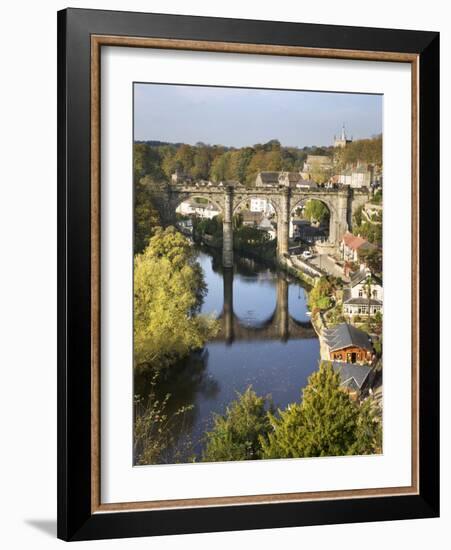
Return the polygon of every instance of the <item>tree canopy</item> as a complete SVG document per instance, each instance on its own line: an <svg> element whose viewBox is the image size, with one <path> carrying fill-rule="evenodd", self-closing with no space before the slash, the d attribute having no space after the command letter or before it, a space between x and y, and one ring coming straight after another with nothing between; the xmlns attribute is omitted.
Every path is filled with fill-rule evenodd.
<svg viewBox="0 0 451 550"><path fill-rule="evenodd" d="M140 179L135 185L134 212L134 253L139 253L143 251L148 244L153 230L160 225L160 216L152 201L152 195L150 187L146 183L146 177Z"/></svg>
<svg viewBox="0 0 451 550"><path fill-rule="evenodd" d="M177 169L186 176L196 180L209 179L215 182L231 180L239 181L248 186L253 186L258 172L263 171L300 171L308 154L332 154L332 148L306 147L302 148L282 146L278 140L274 139L265 143L240 148L228 147L198 143L196 145L163 143L158 141L138 142L134 143L134 168L135 182L145 175L149 175L155 182L170 181L171 176ZM318 173L319 179L323 177Z"/></svg>
<svg viewBox="0 0 451 550"><path fill-rule="evenodd" d="M329 209L327 207L321 200L311 199L306 202L303 214L306 219L317 222L322 223L329 219L330 215Z"/></svg>
<svg viewBox="0 0 451 550"><path fill-rule="evenodd" d="M335 287L333 281L330 280L330 278L324 276L319 278L314 286L311 290L308 295L308 304L310 308L313 312L316 310L326 310L332 306L332 298Z"/></svg>
<svg viewBox="0 0 451 550"><path fill-rule="evenodd" d="M143 253L135 255L134 284L134 336L135 366L159 369L170 365L194 349L201 348L207 339L213 335L217 329L217 323L208 317L201 315L194 315L200 303L205 287L200 266L195 260L195 254L187 239L173 228L157 229Z"/></svg>
<svg viewBox="0 0 451 550"><path fill-rule="evenodd" d="M270 430L269 418L266 411L270 405L266 398L257 396L250 386L243 394L238 394L238 398L228 406L225 415L214 415L213 429L206 434L206 446L203 457L204 461L253 460L261 458L262 451L260 438Z"/></svg>
<svg viewBox="0 0 451 550"><path fill-rule="evenodd" d="M343 167L349 164L355 164L359 162L364 163L378 165L382 165L382 134L370 139L363 139L354 141L348 144L343 148L337 148L335 151L335 157L337 162Z"/></svg>
<svg viewBox="0 0 451 550"><path fill-rule="evenodd" d="M333 369L330 363L323 361L318 371L311 375L308 384L303 392L302 402L290 405L284 411L280 411L278 416L270 414L272 429L265 438L261 439L264 458L286 458L332 456L360 454L373 454L379 452L381 447L380 424L377 420L375 409L370 400L361 406L350 398L340 387L339 375Z"/></svg>

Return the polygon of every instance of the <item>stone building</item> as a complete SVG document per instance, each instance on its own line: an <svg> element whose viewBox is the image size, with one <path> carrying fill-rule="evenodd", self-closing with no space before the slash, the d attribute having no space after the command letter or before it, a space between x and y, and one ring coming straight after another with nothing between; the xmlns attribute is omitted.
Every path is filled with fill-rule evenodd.
<svg viewBox="0 0 451 550"><path fill-rule="evenodd" d="M279 171L264 171L257 174L256 181L256 187L277 187L279 184Z"/></svg>
<svg viewBox="0 0 451 550"><path fill-rule="evenodd" d="M375 248L375 246L362 237L354 235L348 231L343 235L340 245L340 251L342 255L342 259L346 261L357 262L359 261L359 252L363 251L367 251Z"/></svg>
<svg viewBox="0 0 451 550"><path fill-rule="evenodd" d="M262 212L266 215L269 216L275 213L274 209L270 202L265 198L257 197L251 197L250 202L249 210L252 212Z"/></svg>
<svg viewBox="0 0 451 550"><path fill-rule="evenodd" d="M359 188L366 187L368 188L372 185L373 175L372 169L371 169L364 165L360 165L354 168L348 168L342 171L338 176L338 183L349 186L352 188Z"/></svg>
<svg viewBox="0 0 451 550"><path fill-rule="evenodd" d="M339 137L334 136L334 147L337 148L342 148L346 147L346 145L352 142L352 138L350 139L347 138L345 130L345 126L343 123L341 134Z"/></svg>
<svg viewBox="0 0 451 550"><path fill-rule="evenodd" d="M382 312L383 300L383 289L381 279L375 275L367 268L361 268L351 277L349 285L344 291L343 296L343 313L351 317L358 315L368 315L368 309L370 316L378 312ZM368 296L368 290L370 294L370 299Z"/></svg>

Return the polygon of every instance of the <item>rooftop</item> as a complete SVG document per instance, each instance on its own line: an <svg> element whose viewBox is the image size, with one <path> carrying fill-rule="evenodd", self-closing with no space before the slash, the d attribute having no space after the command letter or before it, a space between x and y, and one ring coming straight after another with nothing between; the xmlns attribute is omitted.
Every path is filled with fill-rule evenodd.
<svg viewBox="0 0 451 550"><path fill-rule="evenodd" d="M350 283L350 287L353 287L370 277L373 285L382 285L381 279L377 276L371 273L370 269L360 269L351 276Z"/></svg>
<svg viewBox="0 0 451 550"><path fill-rule="evenodd" d="M371 367L364 365L358 365L349 363L333 361L332 366L335 372L339 373L341 385L352 389L356 389L360 390L367 379L371 371Z"/></svg>
<svg viewBox="0 0 451 550"><path fill-rule="evenodd" d="M280 172L279 177L280 179L284 179L287 178L290 183L295 183L300 182L298 181L302 179L299 172L288 171L286 172Z"/></svg>
<svg viewBox="0 0 451 550"><path fill-rule="evenodd" d="M256 176L258 177L259 175L263 183L271 183L278 184L279 180L279 172L275 171L262 171Z"/></svg>
<svg viewBox="0 0 451 550"><path fill-rule="evenodd" d="M332 328L324 330L325 340L331 351L335 351L351 347L356 347L370 351L374 351L368 334L352 325L347 323L342 323Z"/></svg>
<svg viewBox="0 0 451 550"><path fill-rule="evenodd" d="M349 232L346 232L343 236L342 240L347 247L356 250L360 248L363 245L369 244L367 240L359 236L356 236Z"/></svg>
<svg viewBox="0 0 451 550"><path fill-rule="evenodd" d="M363 297L357 297L355 298L344 298L344 299L343 303L349 305L368 305L368 299L369 298ZM372 298L369 301L370 302L370 306L382 306L382 301Z"/></svg>

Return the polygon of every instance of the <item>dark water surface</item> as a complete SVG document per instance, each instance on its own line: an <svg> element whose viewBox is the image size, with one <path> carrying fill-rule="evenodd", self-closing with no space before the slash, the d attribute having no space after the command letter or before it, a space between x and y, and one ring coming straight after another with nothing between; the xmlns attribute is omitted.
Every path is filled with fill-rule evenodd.
<svg viewBox="0 0 451 550"><path fill-rule="evenodd" d="M275 269L246 258L237 258L233 270L224 270L219 259L204 250L199 250L198 260L202 267L208 289L201 309L201 313L212 314L220 320L221 328L219 335L207 344L202 352L195 353L172 369L170 376L159 384L159 394L171 393L169 411L177 411L181 406L193 405L192 410L187 413L180 428L180 448L185 435L192 443L191 451L198 459L202 454L204 432L212 428L212 413L224 413L228 404L236 398L236 392L243 393L250 384L258 395L271 395L275 406L284 408L290 403L298 401L309 376L319 366L319 341L311 326L306 304L307 294L303 287ZM147 381L144 375L136 379L135 393L146 394Z"/></svg>

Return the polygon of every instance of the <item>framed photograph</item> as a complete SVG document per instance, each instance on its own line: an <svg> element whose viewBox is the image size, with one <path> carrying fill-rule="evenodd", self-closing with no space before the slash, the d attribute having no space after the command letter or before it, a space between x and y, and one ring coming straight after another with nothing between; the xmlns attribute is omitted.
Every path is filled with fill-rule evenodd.
<svg viewBox="0 0 451 550"><path fill-rule="evenodd" d="M439 362L438 331L439 177L439 34L432 32L70 9L58 13L58 187L59 199L58 537L76 540L434 517L439 515Z"/></svg>

